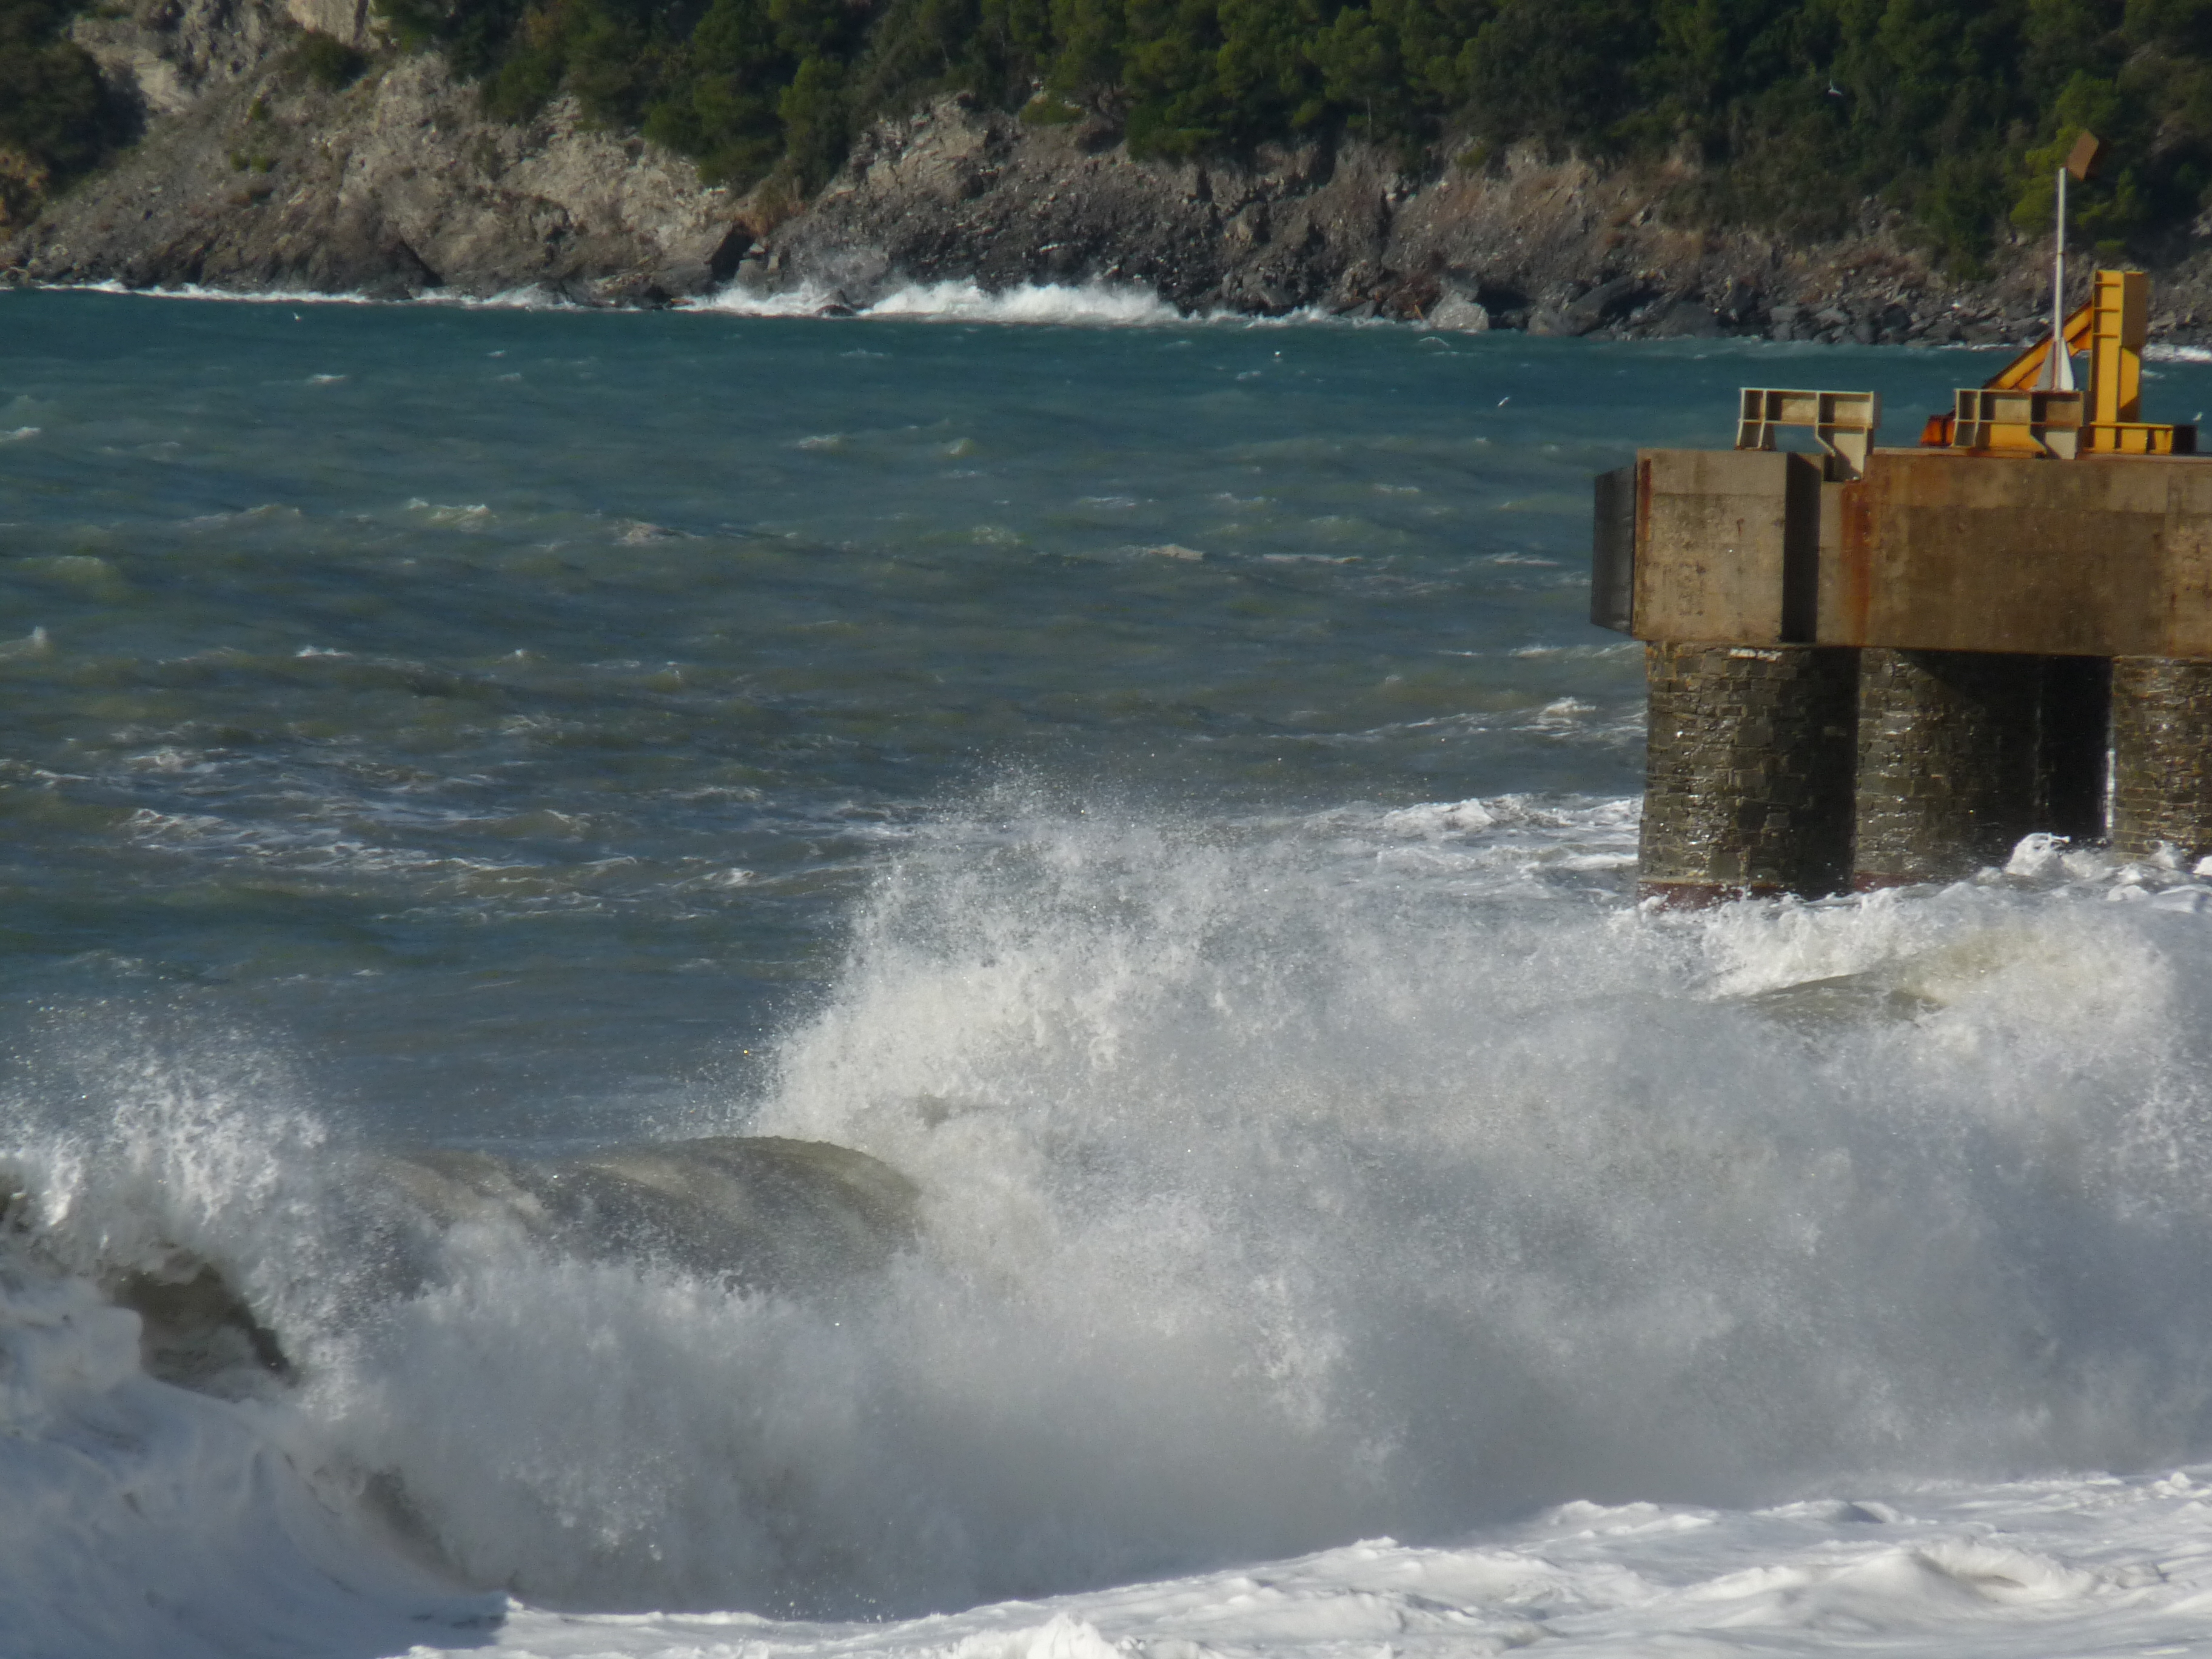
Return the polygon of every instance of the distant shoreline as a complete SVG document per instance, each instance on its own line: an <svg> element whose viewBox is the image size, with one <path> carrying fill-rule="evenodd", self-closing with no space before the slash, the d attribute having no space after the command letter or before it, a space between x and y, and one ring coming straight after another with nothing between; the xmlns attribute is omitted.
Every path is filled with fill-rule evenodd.
<svg viewBox="0 0 2212 1659"><path fill-rule="evenodd" d="M1869 204L1856 237L1806 245L1666 223L1662 206L1686 176L1680 163L1608 167L1526 145L1415 175L1402 154L1340 137L1212 160L1139 160L1103 117L1040 126L956 94L863 132L838 174L805 204L763 185L744 196L706 183L683 156L589 122L573 99L556 99L522 125L495 120L436 54L378 51L356 81L335 88L303 77L292 64L298 31L270 0L232 12L187 8L196 27L107 20L81 38L149 114L143 137L0 241L0 280L402 299L434 294L483 301L527 289L581 306L660 306L738 291L792 311L866 310L914 288L969 283L984 295L1096 288L1147 295L1181 316L1315 314L1614 338L1752 337L1826 343L1995 344L2034 338L2048 313L2046 251L2025 238L2000 251L1997 274L1973 282L1947 273L1909 244L1903 222ZM2212 236L2186 238L2154 272L2153 340L2212 347ZM2085 248L2072 264L2083 285L2096 257Z"/></svg>

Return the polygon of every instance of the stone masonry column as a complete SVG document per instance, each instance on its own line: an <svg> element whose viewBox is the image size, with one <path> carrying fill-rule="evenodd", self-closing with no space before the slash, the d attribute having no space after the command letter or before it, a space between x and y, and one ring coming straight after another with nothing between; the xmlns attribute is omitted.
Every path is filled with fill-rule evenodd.
<svg viewBox="0 0 2212 1659"><path fill-rule="evenodd" d="M2041 736L2045 659L2029 655L1868 648L1863 653L1859 684L1856 830L1852 884L1861 890L1911 883L1954 879L2005 859L2019 838L2038 828L2042 790Z"/></svg>
<svg viewBox="0 0 2212 1659"><path fill-rule="evenodd" d="M2122 656L2112 660L2112 846L2124 857L2144 858L2169 845L2191 861L2212 852L2212 660Z"/></svg>
<svg viewBox="0 0 2212 1659"><path fill-rule="evenodd" d="M1787 646L1685 645L1662 642L1646 647L1649 721L1646 789L1639 851L1640 891L1674 902L1696 905L1736 895L1793 892L1817 896L1842 890L1850 874L1858 652L1847 648Z"/></svg>

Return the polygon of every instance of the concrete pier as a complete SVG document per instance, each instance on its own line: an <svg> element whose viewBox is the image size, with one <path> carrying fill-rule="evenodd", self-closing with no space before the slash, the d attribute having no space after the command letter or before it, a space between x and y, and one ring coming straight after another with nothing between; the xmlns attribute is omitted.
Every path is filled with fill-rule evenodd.
<svg viewBox="0 0 2212 1659"><path fill-rule="evenodd" d="M2112 837L2114 851L2130 858L2148 858L2169 847L2186 863L2212 853L2212 659L2121 656L2112 663L2112 757L2113 763Z"/></svg>
<svg viewBox="0 0 2212 1659"><path fill-rule="evenodd" d="M1693 905L1743 894L1839 891L1850 880L1853 806L1852 769L1857 707L1857 653L1804 646L1703 646L1660 642L1645 647L1650 714L1647 743L1647 787L1640 836L1639 873L1644 895Z"/></svg>
<svg viewBox="0 0 2212 1659"><path fill-rule="evenodd" d="M2004 860L2021 838L2035 831L2112 844L2126 857L2212 855L2212 457L2197 457L2194 427L2145 422L2139 404L2148 285L2140 272L2097 270L2090 297L2042 341L1923 424L1916 447L1876 447L1881 401L1874 392L1744 387L1733 450L1651 449L1597 483L1591 619L1646 641L1650 720L1641 876L1645 892L1686 901L1741 891L1810 894L1957 878ZM2084 380L2067 366L2087 355Z"/></svg>

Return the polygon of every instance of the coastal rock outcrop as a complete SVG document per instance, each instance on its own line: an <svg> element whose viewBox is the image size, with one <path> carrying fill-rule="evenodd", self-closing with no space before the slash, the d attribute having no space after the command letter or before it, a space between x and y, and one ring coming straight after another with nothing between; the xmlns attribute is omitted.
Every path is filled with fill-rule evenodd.
<svg viewBox="0 0 2212 1659"><path fill-rule="evenodd" d="M487 118L474 88L457 84L436 55L376 55L349 85L326 85L301 64L296 21L265 0L143 0L128 17L82 21L77 36L145 119L144 137L0 247L0 261L33 282L345 292L398 298L441 288L476 297L537 286L587 300L643 300L702 290L728 274L750 238L725 252L735 228L727 192L704 185L690 162L636 140L589 128L567 99L519 127ZM310 18L346 9L347 0L295 0ZM349 32L365 39L367 13L356 12Z"/></svg>
<svg viewBox="0 0 2212 1659"><path fill-rule="evenodd" d="M786 307L860 307L909 283L1120 284L1148 289L1182 310L1281 314L1296 310L1568 335L1692 337L1747 333L1786 341L1996 343L2033 337L2047 309L2043 248L2023 240L1999 252L1996 276L1971 281L1944 272L1873 202L1851 237L1814 245L1686 226L1669 216L1694 172L1687 161L1610 168L1532 146L1470 149L1420 173L1401 153L1340 137L1191 161L1133 157L1109 113L1048 103L1034 120L951 95L862 132L840 173L809 204L769 184L744 197L704 182L690 162L640 138L592 127L568 98L520 126L495 120L434 54L401 52L382 38L367 0L136 0L131 9L81 18L73 33L143 122L143 140L0 243L0 270L19 281L416 295L435 290L481 298L523 289L580 303L657 303L708 293L732 280ZM2212 224L2200 224L2162 252L2153 337L2182 343L2212 337ZM303 28L362 55L349 84L309 72Z"/></svg>

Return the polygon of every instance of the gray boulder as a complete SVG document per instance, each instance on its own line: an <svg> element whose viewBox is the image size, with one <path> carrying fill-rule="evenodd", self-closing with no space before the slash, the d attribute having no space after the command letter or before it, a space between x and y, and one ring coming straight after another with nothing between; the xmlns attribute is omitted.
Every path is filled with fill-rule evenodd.
<svg viewBox="0 0 2212 1659"><path fill-rule="evenodd" d="M568 1159L540 1160L447 1150L371 1156L331 1183L328 1220L357 1271L341 1297L358 1318L441 1280L455 1266L448 1241L462 1228L492 1229L552 1256L641 1264L720 1282L734 1291L817 1295L883 1267L918 1237L920 1191L903 1176L866 1154L838 1146L776 1137L712 1137L605 1148ZM102 1242L91 1255L47 1233L32 1182L0 1167L0 1247L93 1279L111 1302L140 1316L140 1364L156 1379L227 1398L251 1396L295 1378L278 1311L252 1305L252 1273L169 1243L139 1243L116 1255Z"/></svg>

